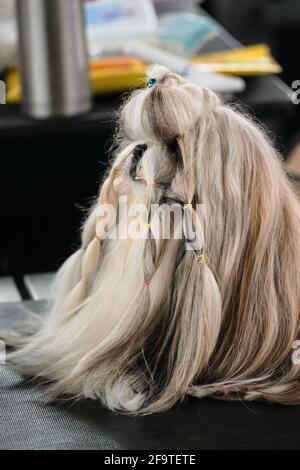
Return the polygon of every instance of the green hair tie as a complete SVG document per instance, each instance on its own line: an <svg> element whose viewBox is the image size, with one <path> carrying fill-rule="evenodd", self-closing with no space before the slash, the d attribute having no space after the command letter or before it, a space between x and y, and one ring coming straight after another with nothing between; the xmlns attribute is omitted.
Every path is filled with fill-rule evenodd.
<svg viewBox="0 0 300 470"><path fill-rule="evenodd" d="M157 82L158 81L154 78L150 78L147 83L147 87L150 88L154 87Z"/></svg>

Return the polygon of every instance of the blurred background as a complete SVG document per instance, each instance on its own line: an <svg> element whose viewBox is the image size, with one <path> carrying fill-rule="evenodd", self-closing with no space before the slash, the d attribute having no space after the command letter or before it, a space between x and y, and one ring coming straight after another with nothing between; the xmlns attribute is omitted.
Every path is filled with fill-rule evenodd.
<svg viewBox="0 0 300 470"><path fill-rule="evenodd" d="M144 84L148 66L152 63L163 63L175 71L185 73L195 81L222 94L226 100L240 103L266 127L283 156L292 182L297 191L300 179L300 108L293 96L292 84L300 78L298 51L300 19L300 5L298 0L211 0L202 1L184 0L0 0L0 78L5 84L6 104L0 105L0 277L0 300L48 296L48 283L53 273L79 243L79 228L84 212L97 192L109 159L115 124L116 112L125 93Z"/></svg>

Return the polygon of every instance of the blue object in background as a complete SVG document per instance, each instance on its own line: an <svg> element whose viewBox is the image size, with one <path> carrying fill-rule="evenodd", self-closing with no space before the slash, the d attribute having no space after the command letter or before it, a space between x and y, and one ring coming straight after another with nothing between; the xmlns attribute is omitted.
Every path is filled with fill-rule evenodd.
<svg viewBox="0 0 300 470"><path fill-rule="evenodd" d="M157 33L157 35L163 47L182 55L190 55L198 52L202 44L212 37L218 34L219 30L218 25L208 18L190 13L171 13L161 17L160 24Z"/></svg>

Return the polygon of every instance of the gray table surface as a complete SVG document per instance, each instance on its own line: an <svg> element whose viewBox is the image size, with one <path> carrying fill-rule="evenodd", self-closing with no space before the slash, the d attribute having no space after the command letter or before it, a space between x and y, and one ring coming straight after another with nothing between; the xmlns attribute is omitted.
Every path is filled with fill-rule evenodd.
<svg viewBox="0 0 300 470"><path fill-rule="evenodd" d="M65 401L50 405L44 404L42 391L33 384L26 384L19 375L14 372L6 365L0 365L0 449L124 449L129 450L149 449L195 450L212 449L300 449L300 407L287 407L262 403L223 402L211 399L189 399L183 404L165 413L143 417L130 417L119 415L107 410L96 401L83 400L76 403ZM18 330L28 309L38 313L46 310L45 302L32 302L0 304L0 330Z"/></svg>

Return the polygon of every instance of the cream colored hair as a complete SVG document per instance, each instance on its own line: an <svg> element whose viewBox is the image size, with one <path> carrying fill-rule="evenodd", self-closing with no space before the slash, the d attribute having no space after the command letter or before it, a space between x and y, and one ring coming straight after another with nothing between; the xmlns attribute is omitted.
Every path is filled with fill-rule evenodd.
<svg viewBox="0 0 300 470"><path fill-rule="evenodd" d="M41 377L48 383L51 397L66 395L101 399L110 409L143 414L164 411L188 395L200 397L210 395L227 399L263 399L289 404L300 404L299 366L292 362L292 344L299 336L300 290L300 220L299 207L275 150L262 130L247 117L222 101L211 91L191 84L160 66L151 72L157 83L152 87L135 91L120 111L119 136L120 149L82 231L82 246L58 271L54 307L40 330L24 341L24 345L10 356L10 360L26 375ZM119 194L127 194L130 203L176 204L192 211L194 222L202 227L205 243L195 251L185 249L185 239L153 240L150 235L144 240L101 240L103 234L97 232L97 206L104 202L116 206ZM133 179L130 171L134 151L141 143L144 147ZM205 222L195 211L196 204L205 204Z"/></svg>

